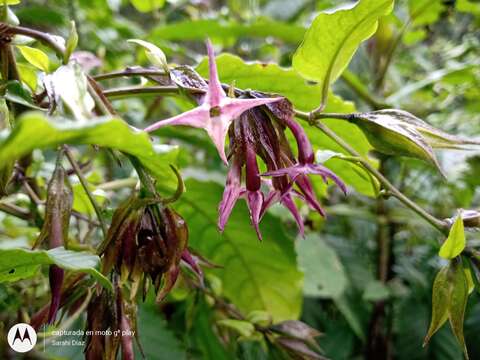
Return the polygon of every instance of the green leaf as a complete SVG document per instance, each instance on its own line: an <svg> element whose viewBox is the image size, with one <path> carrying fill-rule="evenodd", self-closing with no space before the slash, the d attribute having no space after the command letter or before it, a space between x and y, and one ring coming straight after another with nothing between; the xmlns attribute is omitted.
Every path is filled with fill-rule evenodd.
<svg viewBox="0 0 480 360"><path fill-rule="evenodd" d="M139 308L137 324L138 328L138 334L146 359L157 360L169 360L174 359L183 360L187 358L185 350L180 342L169 328L165 319L154 304L146 303L140 306ZM138 353L136 358L143 358Z"/></svg>
<svg viewBox="0 0 480 360"><path fill-rule="evenodd" d="M424 341L424 347L430 340L430 339L446 321L448 318L448 313L450 301L450 290L451 288L449 282L449 267L447 266L439 271L434 280L432 291L432 315L430 325Z"/></svg>
<svg viewBox="0 0 480 360"><path fill-rule="evenodd" d="M231 20L207 19L183 21L160 26L154 29L150 35L149 39L153 41L168 40L174 41L185 40L204 40L205 38L218 39L226 41L243 37L252 37L265 38L271 36L293 44L296 44L300 42L305 31L305 28L300 26L271 20L267 18L255 18L255 21L251 23L241 23Z"/></svg>
<svg viewBox="0 0 480 360"><path fill-rule="evenodd" d="M468 359L468 355L464 337L463 329L465 312L468 298L468 285L463 266L460 262L454 264L451 278L452 286L449 310L449 318L452 331L463 350L467 359Z"/></svg>
<svg viewBox="0 0 480 360"><path fill-rule="evenodd" d="M317 16L306 33L302 43L295 53L292 62L294 68L306 79L319 82L322 90L321 101L325 105L330 85L336 80L347 66L361 42L367 39L374 34L377 28L379 18L390 13L393 7L393 0L360 0L354 7L330 13L323 12Z"/></svg>
<svg viewBox="0 0 480 360"><path fill-rule="evenodd" d="M42 51L38 49L32 47L26 46L17 46L23 56L30 64L47 73L50 67L50 62L48 56Z"/></svg>
<svg viewBox="0 0 480 360"><path fill-rule="evenodd" d="M98 256L87 252L79 252L67 250L62 247L58 247L47 251L45 250L30 250L19 248L0 249L0 282L10 281L15 281L33 276L41 265L50 265L54 264L64 269L68 270L88 273L95 278L104 287L111 290L112 286L109 280L96 269L99 265L100 260Z"/></svg>
<svg viewBox="0 0 480 360"><path fill-rule="evenodd" d="M95 210L85 190L81 184L77 183L72 186L73 196L73 209L78 212L87 215L91 217L95 215ZM105 201L106 197L105 195L95 191L95 187L93 185L89 185L89 190L91 191L97 202L100 205Z"/></svg>
<svg viewBox="0 0 480 360"><path fill-rule="evenodd" d="M261 226L264 242L258 242L256 235L250 224L248 213L243 201L239 201L229 220L224 233L220 234L217 228L217 207L211 204L219 203L222 196L223 187L214 183L190 180L186 182L188 190L177 203L177 210L181 213L188 225L190 234L189 245L212 262L222 267L210 270L222 280L224 295L245 314L255 310L264 310L270 314L274 322L298 318L301 310L303 279L302 273L297 269L293 241L283 230L280 220L267 214L263 218Z"/></svg>
<svg viewBox="0 0 480 360"><path fill-rule="evenodd" d="M18 0L3 0L1 4L0 5L0 6L7 5L16 5L20 3L22 1Z"/></svg>
<svg viewBox="0 0 480 360"><path fill-rule="evenodd" d="M88 92L87 82L87 78L79 64L75 63L70 63L67 65L60 66L53 74L46 76L44 81L49 97L56 99L62 98L61 99L77 120L84 121L92 117L92 111L95 105L94 100Z"/></svg>
<svg viewBox="0 0 480 360"><path fill-rule="evenodd" d="M343 267L335 251L317 235L310 234L296 243L296 247L299 265L304 272L305 279L304 288L304 294L307 296L329 298L339 298L348 286L348 280Z"/></svg>
<svg viewBox="0 0 480 360"><path fill-rule="evenodd" d="M226 327L231 329L238 333L240 335L244 337L248 337L252 336L255 331L255 327L250 322L241 320L231 319L225 319L217 322L218 325Z"/></svg>
<svg viewBox="0 0 480 360"><path fill-rule="evenodd" d="M144 13L153 11L163 7L165 3L165 0L130 0L130 3L140 12L144 12Z"/></svg>
<svg viewBox="0 0 480 360"><path fill-rule="evenodd" d="M247 63L240 58L230 54L221 54L216 60L221 81L228 84L234 82L240 88L252 88L260 91L276 93L288 98L298 110L308 110L315 106L321 92L320 85L313 85L308 83L292 69L286 69L274 64L265 64L257 62ZM376 197L376 186L372 184L372 179L356 165L340 159L331 159L325 164L347 183L363 194ZM345 121L325 119L326 124L345 140L361 154L366 157L369 151L373 149L360 129L356 126ZM305 124L305 129L314 148L329 149L333 151L345 154L345 150L317 129ZM331 95L324 111L346 113L355 111L354 104L344 101L339 97ZM208 74L208 65L205 59L196 70L205 78Z"/></svg>
<svg viewBox="0 0 480 360"><path fill-rule="evenodd" d="M232 360L236 358L231 353L227 351L219 338L215 328L211 325L215 322L215 314L213 309L207 305L205 298L201 297L193 309L193 318L188 320L192 322L191 330L189 328L188 336L191 340L196 350L201 352L201 359Z"/></svg>
<svg viewBox="0 0 480 360"><path fill-rule="evenodd" d="M375 280L370 282L365 286L365 289L362 298L367 301L379 301L387 299L390 295L390 292L388 287L383 283L379 281Z"/></svg>
<svg viewBox="0 0 480 360"><path fill-rule="evenodd" d="M456 220L450 229L449 235L441 247L438 255L446 259L452 259L460 254L464 250L466 243L464 228L463 220L460 211L457 216Z"/></svg>
<svg viewBox="0 0 480 360"><path fill-rule="evenodd" d="M75 22L71 20L70 25L70 32L66 43L66 47L64 55L63 64L67 64L72 53L73 53L77 46L78 42L78 34L76 28Z"/></svg>
<svg viewBox="0 0 480 360"><path fill-rule="evenodd" d="M17 81L9 81L7 85L5 97L6 100L34 109L39 110L44 110L33 103L31 94L27 87L21 83Z"/></svg>
<svg viewBox="0 0 480 360"><path fill-rule="evenodd" d="M20 77L21 81L25 84L33 91L35 91L37 87L37 72L36 68L28 64L17 63L17 67Z"/></svg>
<svg viewBox="0 0 480 360"><path fill-rule="evenodd" d="M134 43L144 48L146 55L148 59L153 65L162 69L168 73L169 69L166 57L163 51L155 45L146 41L138 39L130 39L126 42Z"/></svg>
<svg viewBox="0 0 480 360"><path fill-rule="evenodd" d="M5 131L0 134L0 168L4 166L8 160L18 159L36 149L54 148L62 144L71 144L75 145L86 144L92 144L118 150L136 157L152 174L167 191L175 190L176 186L176 180L168 164L175 164L178 152L176 147L164 145L153 146L148 134L142 131L133 130L129 125L119 118L108 118L93 120L83 123L49 119L41 113L31 112L20 117L12 131Z"/></svg>

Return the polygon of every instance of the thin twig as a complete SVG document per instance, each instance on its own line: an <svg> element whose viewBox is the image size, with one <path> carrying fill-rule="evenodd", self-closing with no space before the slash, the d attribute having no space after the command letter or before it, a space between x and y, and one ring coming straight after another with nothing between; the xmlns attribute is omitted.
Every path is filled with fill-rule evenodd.
<svg viewBox="0 0 480 360"><path fill-rule="evenodd" d="M52 49L56 53L59 58L63 58L63 55L66 49L58 42L57 42L53 36L47 33L28 28L23 27L19 26L11 26L7 25L8 27L8 31L14 34L24 35L35 39L39 41L46 46Z"/></svg>
<svg viewBox="0 0 480 360"><path fill-rule="evenodd" d="M134 95L141 95L164 94L176 94L180 92L180 88L176 86L160 86L140 87L134 86L136 87L127 87L107 90L103 91L104 95L111 98L115 98ZM191 93L203 93L203 91L198 89L192 88L184 89Z"/></svg>
<svg viewBox="0 0 480 360"><path fill-rule="evenodd" d="M140 76L148 77L153 76L160 76L165 75L165 72L161 70L157 70L141 68L129 68L120 71L116 71L108 73L100 74L93 76L93 80L100 81L121 77Z"/></svg>
<svg viewBox="0 0 480 360"><path fill-rule="evenodd" d="M66 157L70 163L76 174L92 205L94 209L101 227L105 239L107 235L107 227L103 217L101 213L101 210L94 196L91 192L89 188L87 180L84 177L68 146L65 145L64 148Z"/></svg>
<svg viewBox="0 0 480 360"><path fill-rule="evenodd" d="M316 114L314 118L308 113L296 111L296 116L309 122L313 126L317 127L346 151L351 155L357 157L364 168L370 172L383 186L387 190L400 201L405 205L411 209L444 234L448 234L449 225L445 222L434 217L421 207L402 193L367 160L360 155L354 148L340 137L326 125L318 119L320 118L332 118L347 119L351 118L352 114Z"/></svg>
<svg viewBox="0 0 480 360"><path fill-rule="evenodd" d="M26 210L14 204L12 204L5 202L0 202L0 211L2 211L18 218L25 220L31 220L32 217L30 213Z"/></svg>

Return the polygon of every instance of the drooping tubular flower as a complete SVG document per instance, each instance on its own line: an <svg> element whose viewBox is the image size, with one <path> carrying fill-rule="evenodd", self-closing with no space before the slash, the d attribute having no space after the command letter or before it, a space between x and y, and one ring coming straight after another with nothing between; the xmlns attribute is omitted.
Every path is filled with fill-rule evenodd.
<svg viewBox="0 0 480 360"><path fill-rule="evenodd" d="M226 136L229 128L233 120L249 109L262 105L280 100L282 98L261 98L239 99L227 97L223 89L219 80L215 60L214 51L211 42L207 41L207 47L209 63L209 76L208 89L199 106L191 110L171 118L157 122L144 129L145 131L150 132L162 127L169 125L183 125L205 129L215 145L222 160L227 164L227 159L224 148Z"/></svg>
<svg viewBox="0 0 480 360"><path fill-rule="evenodd" d="M323 165L314 163L314 155L312 147L303 129L293 118L293 109L288 100L283 99L277 103L255 108L246 112L233 122L229 132L230 140L230 151L229 155L232 159L232 164L228 173L227 181L222 200L219 207L219 214L218 227L222 232L237 200L242 197L246 199L251 221L260 240L259 223L264 213L269 207L278 202L289 210L296 222L302 237L304 230L303 221L293 199L294 196L302 200L322 215L326 215L318 202L309 178L307 174L319 174L325 182L331 178L345 193L346 189L342 181L331 171ZM294 156L289 143L285 135L285 128L290 129L297 143L298 151L298 161ZM263 160L268 171L260 175L258 163L259 159ZM263 94L249 91L248 96L264 96ZM262 181L268 190L265 195L262 191ZM271 180L261 179L266 176L272 176Z"/></svg>

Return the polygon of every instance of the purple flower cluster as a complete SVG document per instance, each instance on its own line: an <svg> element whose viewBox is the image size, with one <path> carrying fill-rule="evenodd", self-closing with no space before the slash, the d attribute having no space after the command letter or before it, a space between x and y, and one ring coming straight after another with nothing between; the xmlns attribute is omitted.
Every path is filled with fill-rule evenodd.
<svg viewBox="0 0 480 360"><path fill-rule="evenodd" d="M157 122L144 130L151 131L170 125L184 125L205 129L215 145L223 161L227 164L231 160L222 201L219 206L219 215L218 224L219 230L223 231L238 198L245 198L249 210L251 222L259 238L262 238L258 224L268 208L276 203L280 203L290 211L298 226L300 234L304 234L304 224L293 198L297 197L324 216L325 214L317 199L308 175L313 174L321 176L325 182L330 178L346 193L346 186L334 173L324 166L314 163L314 153L310 142L303 129L294 119L294 112L291 104L287 99L280 97L269 97L265 94L257 92L242 92L239 98L227 97L219 80L212 45L207 41L209 64L209 80L206 94L198 99L200 104L196 108L171 118ZM286 128L290 130L294 137L298 148L298 160L294 155L285 133ZM230 149L228 157L225 153L225 140L228 134L230 141ZM268 172L260 173L258 162L261 158ZM268 189L264 194L264 187Z"/></svg>

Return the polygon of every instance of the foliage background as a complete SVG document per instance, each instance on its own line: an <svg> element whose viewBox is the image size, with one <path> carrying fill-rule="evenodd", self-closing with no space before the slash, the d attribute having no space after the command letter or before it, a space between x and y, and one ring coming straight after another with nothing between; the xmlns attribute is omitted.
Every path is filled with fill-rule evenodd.
<svg viewBox="0 0 480 360"><path fill-rule="evenodd" d="M264 243L257 242L243 205L237 206L223 236L216 231L216 208L222 194L225 170L203 131L169 128L156 132L164 144L181 144L175 158L186 180L187 191L176 206L189 225L191 246L221 268L208 271L208 278L218 291L246 314L256 310L266 311L276 321L299 318L324 333L317 341L330 359L360 359L376 340L383 343L396 359L460 359L461 351L447 326L434 336L429 346L421 348L430 318L432 280L443 262L437 255L442 236L394 199L375 199L370 179L356 169L332 159L326 163L347 182L351 190L346 198L336 189L327 189L319 182L315 184L318 194L329 195L325 201L328 221L302 207L309 230L305 239L295 239L296 229L290 217L281 209L272 209L262 224ZM216 44L221 81L241 87L280 93L286 96L301 110L310 110L318 104L319 87L305 81L292 71L277 67L290 67L293 52L301 42L306 27L319 11L344 4L331 0L133 1L112 0L38 1L29 0L12 7L23 25L67 37L70 19L76 21L80 48L96 54L104 63L98 73L121 69L130 64L149 65L143 53L125 40L132 38L146 39L163 49L170 63L195 65L202 75L207 76L203 41L207 36ZM479 97L480 93L479 46L480 3L466 0L448 1L429 1L424 10L418 11L427 0L396 2L394 13L382 19L377 34L360 47L344 76L332 87L338 97L330 97L328 112L341 112L372 109L372 103L383 102L408 111L449 132L473 136L480 135ZM254 339L229 340L213 325L219 316L208 301L180 284L161 307L150 301L140 307L140 336L148 359L262 359L270 357ZM479 205L480 158L476 152L445 151L437 154L448 180L420 161L403 158L381 158L381 169L395 185L439 218L453 217L457 208L475 208ZM47 275L11 284L0 284L0 318L5 329L22 312L31 312L47 301ZM187 109L192 105L179 96L117 98L113 104L129 123L139 127ZM90 171L88 178L107 214L128 194L129 190L110 191L101 184L113 179L129 178L133 170L127 164L118 168L104 154L94 159L108 171ZM0 245L4 247L32 242L37 230L28 223L0 213ZM480 305L478 293L474 293L469 300L465 324L466 342L472 359L480 358L480 344L476 340L480 325ZM329 119L329 123L364 155L372 149L361 132L352 125ZM35 152L31 174L44 184L53 170L53 151ZM385 76L381 76L386 47L399 33L408 21L409 25L400 39ZM305 126L315 149L339 150L315 129ZM75 185L75 210L94 216L80 187ZM79 349L49 347L50 357L83 358ZM138 84L138 80L120 79L102 83L107 88ZM85 160L92 156L87 148L79 148ZM478 234L468 237L472 245L478 244ZM382 256L388 256L387 264L379 269ZM384 283L378 275L383 271L387 275ZM71 328L82 327L79 319ZM368 92L367 96L359 94L359 88ZM352 77L360 85L352 87Z"/></svg>

